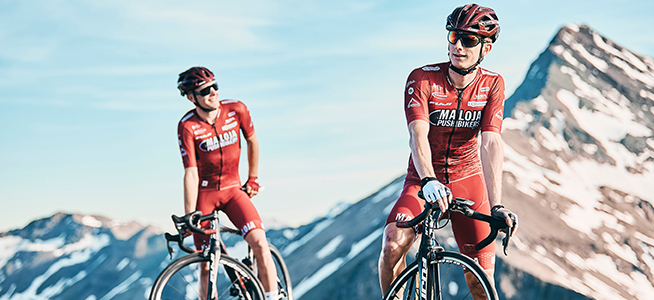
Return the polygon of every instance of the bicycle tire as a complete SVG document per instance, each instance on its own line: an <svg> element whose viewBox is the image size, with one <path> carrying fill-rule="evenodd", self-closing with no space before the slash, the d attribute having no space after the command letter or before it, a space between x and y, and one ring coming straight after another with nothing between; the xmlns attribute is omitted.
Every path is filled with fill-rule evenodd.
<svg viewBox="0 0 654 300"><path fill-rule="evenodd" d="M292 289L292 285L289 273L286 265L281 254L277 248L273 244L268 243L272 258L275 265L277 276L277 284L279 296L279 300L294 300ZM255 275L257 275L257 271L256 262L253 258L253 253L250 247L248 256L246 265L250 265Z"/></svg>
<svg viewBox="0 0 654 300"><path fill-rule="evenodd" d="M289 272L281 254L277 248L273 245L269 243L269 247L277 268L278 280L278 287L280 291L284 291L286 293L286 297L280 299L294 300L292 289L292 284Z"/></svg>
<svg viewBox="0 0 654 300"><path fill-rule="evenodd" d="M199 296L199 271L200 263L209 262L209 257L203 257L201 253L193 253L177 259L163 270L154 283L150 295L150 300L155 300L204 299ZM240 262L226 255L221 255L219 262L216 267L218 267L218 274L216 280L216 288L215 299L226 300L265 300L261 284L251 270ZM229 273L238 275L236 280L230 279L228 275Z"/></svg>
<svg viewBox="0 0 654 300"><path fill-rule="evenodd" d="M496 294L494 288L485 272L477 263L465 255L455 252L444 251L437 254L436 264L440 273L441 299L446 300L454 300L473 299L465 280L464 274L464 270L468 269L482 285L483 289L486 294L486 298L492 300L497 300ZM415 300L420 299L417 284L418 262L416 261L410 265L394 280L384 298L384 300Z"/></svg>

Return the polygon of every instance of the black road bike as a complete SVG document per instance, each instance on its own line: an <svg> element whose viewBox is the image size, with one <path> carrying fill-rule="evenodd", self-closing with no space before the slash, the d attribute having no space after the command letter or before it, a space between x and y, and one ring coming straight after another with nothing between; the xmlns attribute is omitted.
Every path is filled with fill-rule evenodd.
<svg viewBox="0 0 654 300"><path fill-rule="evenodd" d="M446 251L437 241L435 231L443 227L438 225L438 220L442 213L438 207L426 202L424 211L412 220L395 223L400 228L412 228L422 223L422 231L420 247L416 255L416 261L411 264L395 279L384 297L385 300L398 299L422 300L477 299L484 297L474 298L466 283L464 272L469 271L481 286L486 299L494 300L498 299L496 292L487 275L479 264L466 255L456 252ZM494 241L500 229L504 229L507 234L512 228L507 225L505 220L476 212L469 207L475 203L471 200L456 198L451 204L447 211L459 213L471 218L489 223L491 228L489 236L475 246L478 251ZM503 240L503 251L506 256L510 235L506 234Z"/></svg>
<svg viewBox="0 0 654 300"><path fill-rule="evenodd" d="M218 211L202 216L200 211L180 217L173 215L172 219L178 232L177 236L165 233L169 253L172 257L174 250L170 245L171 241L178 244L181 249L189 254L176 259L163 270L155 281L150 294L150 300L188 299L235 300L265 300L263 288L256 274L256 262L250 249L246 258L240 261L228 255L220 234L222 232L232 234L241 235L241 231L218 224ZM279 295L279 300L293 300L291 280L285 263L280 253L273 245L269 244L271 252L277 271L277 279ZM209 246L198 252L182 243L185 237L190 236L189 232L210 235L210 241ZM199 291L200 269L204 263L209 263L209 283L206 293ZM200 223L209 220L212 226L208 229L200 228Z"/></svg>

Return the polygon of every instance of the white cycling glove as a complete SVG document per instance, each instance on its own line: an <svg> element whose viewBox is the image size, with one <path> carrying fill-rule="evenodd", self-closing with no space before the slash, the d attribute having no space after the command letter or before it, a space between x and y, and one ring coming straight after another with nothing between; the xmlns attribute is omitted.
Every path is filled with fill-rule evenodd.
<svg viewBox="0 0 654 300"><path fill-rule="evenodd" d="M432 177L426 177L421 180L422 190L423 195L426 201L430 203L435 203L442 198L446 198L445 204L449 202L449 197L451 193L448 187L439 182L436 178ZM442 210L448 207L441 207Z"/></svg>

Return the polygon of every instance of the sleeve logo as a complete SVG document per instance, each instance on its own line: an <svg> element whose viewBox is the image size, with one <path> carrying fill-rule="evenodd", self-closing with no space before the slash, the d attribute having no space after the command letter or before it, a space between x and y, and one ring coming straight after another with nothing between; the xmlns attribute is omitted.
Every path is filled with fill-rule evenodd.
<svg viewBox="0 0 654 300"><path fill-rule="evenodd" d="M420 107L421 105L418 101L413 98L409 101L408 106L408 108L415 107Z"/></svg>

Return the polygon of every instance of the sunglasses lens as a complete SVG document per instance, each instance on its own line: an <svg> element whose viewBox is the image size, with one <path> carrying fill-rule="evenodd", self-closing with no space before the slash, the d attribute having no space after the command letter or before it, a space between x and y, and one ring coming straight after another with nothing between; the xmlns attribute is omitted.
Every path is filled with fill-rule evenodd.
<svg viewBox="0 0 654 300"><path fill-rule="evenodd" d="M448 35L448 39L449 43L454 44L455 44L457 39L458 39L457 33L454 31L449 31Z"/></svg>
<svg viewBox="0 0 654 300"><path fill-rule="evenodd" d="M218 84L216 83L214 83L214 84L207 87L205 87L205 88L195 92L197 95L202 96L206 96L210 94L211 92L211 88L214 88L217 92L218 88Z"/></svg>
<svg viewBox="0 0 654 300"><path fill-rule="evenodd" d="M456 44L456 41L460 39L463 46L466 47L471 48L469 47L474 47L479 44L481 40L478 36L471 34L463 33L452 31L451 30L448 34L448 41L452 44Z"/></svg>
<svg viewBox="0 0 654 300"><path fill-rule="evenodd" d="M480 40L477 36L471 35L461 35L460 38L462 42L463 46L468 47L475 47L478 43L479 45Z"/></svg>

